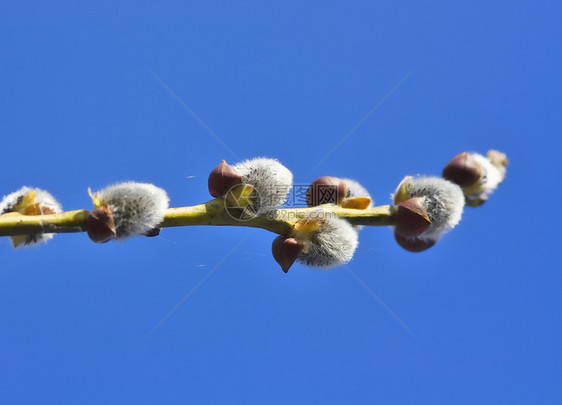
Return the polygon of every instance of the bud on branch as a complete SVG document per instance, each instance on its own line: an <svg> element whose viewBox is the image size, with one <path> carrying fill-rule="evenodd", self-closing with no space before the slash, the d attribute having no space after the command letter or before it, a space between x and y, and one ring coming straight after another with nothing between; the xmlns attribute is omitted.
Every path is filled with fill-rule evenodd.
<svg viewBox="0 0 562 405"><path fill-rule="evenodd" d="M295 261L310 266L322 268L333 267L350 261L358 244L358 232L365 226L393 226L395 239L400 246L411 252L419 252L430 248L447 232L454 228L460 221L465 204L472 207L480 206L505 178L507 159L502 152L490 151L485 157L476 153L462 153L453 158L443 169L443 178L422 176L416 177L406 176L393 194L393 205L373 206L374 200L365 188L355 180L328 176L318 178L309 185L306 194L307 208L278 208L285 203L292 187L293 174L276 159L257 158L244 161L232 166L223 160L209 175L208 184L210 194L215 198L205 203L189 207L168 208L168 196L164 190L151 184L129 182L112 185L94 193L89 192L93 202L92 210L81 210L62 212L62 207L49 192L27 186L7 195L0 203L0 236L9 236L14 247L37 244L51 239L55 233L87 232L91 240L98 243L126 239L136 235L156 236L161 228L195 225L236 226L261 228L280 235L272 243L272 255L286 273Z"/></svg>

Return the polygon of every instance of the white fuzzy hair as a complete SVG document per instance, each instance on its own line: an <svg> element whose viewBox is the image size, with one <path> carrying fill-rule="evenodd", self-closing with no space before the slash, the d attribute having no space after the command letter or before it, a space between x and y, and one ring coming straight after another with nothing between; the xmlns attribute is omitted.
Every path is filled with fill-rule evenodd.
<svg viewBox="0 0 562 405"><path fill-rule="evenodd" d="M327 268L336 266L347 263L351 260L358 245L358 233L347 221L326 210L315 210L307 216L304 220L308 218L318 218L320 225L318 229L314 231L303 242L306 248L301 251L297 257L297 261L308 266L323 268Z"/></svg>
<svg viewBox="0 0 562 405"><path fill-rule="evenodd" d="M14 205L18 204L25 195L35 190L36 192L35 199L39 204L39 208L41 211L45 208L51 209L54 213L58 213L62 212L62 206L50 193L44 190L32 187L25 186L20 189L12 193L5 196L0 203L0 214L4 214L13 211ZM24 244L29 245L45 242L53 238L54 234L52 233L44 233L42 234L33 234L27 235Z"/></svg>
<svg viewBox="0 0 562 405"><path fill-rule="evenodd" d="M293 182L293 176L290 170L281 164L278 160L269 158L255 158L243 161L232 167L242 176L242 183L251 185L253 189L250 199L253 206L251 211L261 214L277 207L285 203Z"/></svg>
<svg viewBox="0 0 562 405"><path fill-rule="evenodd" d="M491 194L504 179L505 174L496 168L488 158L477 153L472 153L471 155L480 166L482 173L481 177L479 181L478 190L476 193L468 195L467 198L476 199L481 197L481 195L486 195Z"/></svg>
<svg viewBox="0 0 562 405"><path fill-rule="evenodd" d="M425 176L415 177L407 176L401 183L407 180L406 187L407 199L415 197L419 197L432 223L420 237L425 237L433 239L437 238L455 227L461 219L464 205L464 197L462 189L457 185L442 178Z"/></svg>
<svg viewBox="0 0 562 405"><path fill-rule="evenodd" d="M163 220L169 201L167 194L164 190L151 184L131 182L125 182L109 186L95 193L101 202L108 205L113 216L116 230L116 239L125 239L136 235L140 235L144 234L158 226Z"/></svg>

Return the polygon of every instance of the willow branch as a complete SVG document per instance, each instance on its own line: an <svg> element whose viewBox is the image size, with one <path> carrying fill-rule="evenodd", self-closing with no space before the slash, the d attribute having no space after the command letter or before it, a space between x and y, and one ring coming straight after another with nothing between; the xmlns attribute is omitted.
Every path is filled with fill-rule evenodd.
<svg viewBox="0 0 562 405"><path fill-rule="evenodd" d="M227 210L223 199L215 199L205 203L193 206L173 208L167 209L161 228L169 227L202 225L225 226L239 226L261 228L280 235L288 235L297 221L303 218L306 214L321 208L349 221L352 225L383 226L394 225L394 208L389 205L375 207L363 210L353 209L347 209L334 205L324 205L312 208L293 208L277 209L262 215L254 216L247 219L238 219L232 210ZM6 236L25 235L43 233L69 233L82 232L86 230L86 220L89 210L75 210L57 214L43 215L23 215L16 213L11 213L0 215L0 236Z"/></svg>

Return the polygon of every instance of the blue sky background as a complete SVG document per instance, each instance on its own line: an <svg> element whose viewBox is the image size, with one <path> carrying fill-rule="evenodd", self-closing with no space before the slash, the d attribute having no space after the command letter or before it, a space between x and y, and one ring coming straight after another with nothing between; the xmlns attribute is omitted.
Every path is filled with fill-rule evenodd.
<svg viewBox="0 0 562 405"><path fill-rule="evenodd" d="M468 403L554 403L561 400L561 348L559 231L561 100L560 3L550 2L253 2L44 2L3 2L0 25L0 133L2 137L1 195L27 185L48 189L70 210L91 207L86 190L125 180L151 182L168 190L172 206L192 205L208 200L207 173L222 160L236 161L158 81L156 75L241 159L259 156L277 157L294 172L296 182L306 183L321 175L349 176L365 184L380 205L385 203L404 174L440 174L444 164L460 151L502 149L510 158L507 180L483 207L466 210L461 224L428 252L411 254L396 246L389 228L367 228L361 232L359 249L349 267L413 332L412 336L344 267L322 272L296 265L285 276L269 254L274 235L260 229L202 227L165 229L158 238L138 238L125 242L95 246L84 234L58 235L47 245L14 251L7 239L0 239L0 399L1 403L304 403ZM316 170L311 171L376 105L380 106ZM151 334L151 330L181 301L181 305ZM214 269L201 286L180 301Z"/></svg>

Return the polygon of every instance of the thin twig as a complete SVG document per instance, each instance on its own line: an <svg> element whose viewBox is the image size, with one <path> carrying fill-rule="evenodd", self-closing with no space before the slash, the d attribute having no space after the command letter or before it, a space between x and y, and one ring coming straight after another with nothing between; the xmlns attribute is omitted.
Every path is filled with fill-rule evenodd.
<svg viewBox="0 0 562 405"><path fill-rule="evenodd" d="M394 207L387 205L370 208L365 210L347 209L334 205L324 205L312 208L293 208L277 209L261 215L243 217L240 212L233 209L228 209L222 199L214 199L203 204L192 206L167 209L160 228L182 226L203 225L226 226L239 226L261 228L282 235L289 235L296 222L307 214L320 208L347 220L354 225L386 226L393 225L394 221L393 215ZM11 213L0 215L0 236L8 236L47 233L69 233L82 232L86 230L86 221L89 210L77 210L56 214L31 216L17 213Z"/></svg>

